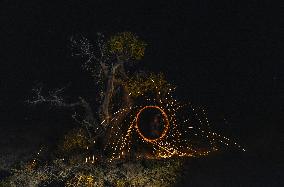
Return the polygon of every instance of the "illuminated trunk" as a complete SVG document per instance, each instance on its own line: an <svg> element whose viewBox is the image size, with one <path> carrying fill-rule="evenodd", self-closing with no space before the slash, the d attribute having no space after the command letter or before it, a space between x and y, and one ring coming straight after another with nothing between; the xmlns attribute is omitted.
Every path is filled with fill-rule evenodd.
<svg viewBox="0 0 284 187"><path fill-rule="evenodd" d="M109 111L109 107L112 95L113 95L114 85L113 86L114 78L115 75L113 74L116 72L111 72L111 75L109 75L107 83L107 91L106 89L104 100L102 106L102 111L103 119L107 125L108 123L109 125L110 116L111 118Z"/></svg>
<svg viewBox="0 0 284 187"><path fill-rule="evenodd" d="M127 85L125 85L125 82L128 78L124 71L123 64L121 63L122 64L118 64L112 68L108 76L107 85L107 86L104 99L102 106L102 113L103 117L102 122L103 120L106 127L107 127L106 132L103 138L103 147L106 148L111 142L116 141L116 137L112 135L116 134L120 134L122 133L120 127L124 126L123 121L128 114L129 114L131 107L133 104L133 102L130 96L129 91ZM122 106L120 106L120 109L124 109L123 111L113 116L111 106L113 106L113 97L117 94L119 94L115 92L116 89L120 87L122 92L122 96L121 100L123 101ZM118 75L120 75L120 78L118 78ZM111 119L115 118L115 120Z"/></svg>
<svg viewBox="0 0 284 187"><path fill-rule="evenodd" d="M109 71L109 75L107 77L107 86L103 103L101 109L102 107L102 114L103 118L102 121L104 122L105 126L109 124L111 116L109 110L111 99L113 95L114 90L114 86L115 76L117 68L122 64L120 63L118 63L112 67L110 73Z"/></svg>

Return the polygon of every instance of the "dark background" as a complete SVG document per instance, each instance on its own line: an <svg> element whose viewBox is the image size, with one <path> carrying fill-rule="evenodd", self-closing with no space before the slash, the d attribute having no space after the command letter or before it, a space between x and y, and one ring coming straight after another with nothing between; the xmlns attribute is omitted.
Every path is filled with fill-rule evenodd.
<svg viewBox="0 0 284 187"><path fill-rule="evenodd" d="M68 47L70 37L79 33L93 40L97 31L109 35L122 31L130 31L135 33L148 44L145 57L137 67L156 72L160 71L165 73L169 81L177 85L177 94L180 99L184 99L207 109L210 121L215 128L235 139L248 150L244 153L229 153L197 160L190 160L186 166L188 170L180 186L190 185L197 186L274 186L283 185L282 156L283 134L281 138L282 120L284 115L283 106L284 94L283 35L283 25L281 25L281 11L282 6L274 1L220 1L198 0L182 2L177 0L170 3L166 1L157 2L135 1L130 2L110 1L98 1L94 3L67 1L62 2L40 1L24 1L9 0L0 2L0 30L1 36L0 65L0 97L0 128L2 132L8 129L12 132L25 129L32 131L37 126L44 125L46 129L41 136L53 138L50 133L54 135L61 131L65 117L59 116L58 112L53 115L47 110L39 109L32 109L34 113L30 112L28 106L23 102L29 97L31 88L38 82L42 82L45 87L52 89L71 83L71 95L87 95L91 84L87 76L80 68L80 60L71 57L71 52Z"/></svg>

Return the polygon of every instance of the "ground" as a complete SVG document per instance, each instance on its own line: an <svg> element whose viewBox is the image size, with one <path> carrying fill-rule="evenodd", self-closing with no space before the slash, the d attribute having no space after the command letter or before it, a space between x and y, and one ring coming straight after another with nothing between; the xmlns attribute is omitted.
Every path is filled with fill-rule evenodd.
<svg viewBox="0 0 284 187"><path fill-rule="evenodd" d="M200 158L196 159L190 158L185 161L180 179L177 183L177 186L191 185L194 186L203 186L207 185L212 186L241 186L239 185L248 186L252 185L263 186L277 186L281 185L281 180L280 165L275 167L275 157L271 156L269 160L268 154L255 153L248 151L247 153L229 152L211 156L206 158ZM0 143L1 148L0 157L0 169L1 173L0 177L4 178L7 173L4 171L6 171L20 161L24 161L28 159L38 151L40 146L56 138L51 135L61 134L56 131L56 127L51 128L42 124L30 125L17 126L17 129L13 125L1 127L0 136L2 137Z"/></svg>

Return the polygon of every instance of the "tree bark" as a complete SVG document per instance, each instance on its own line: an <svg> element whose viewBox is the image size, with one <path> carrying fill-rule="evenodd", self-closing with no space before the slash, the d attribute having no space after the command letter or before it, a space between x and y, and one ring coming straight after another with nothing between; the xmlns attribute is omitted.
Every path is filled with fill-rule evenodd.
<svg viewBox="0 0 284 187"><path fill-rule="evenodd" d="M104 99L102 106L102 114L103 118L102 120L106 126L107 125L108 125L110 121L111 115L109 111L109 108L112 96L113 96L114 88L114 84L116 71L119 66L121 66L121 63L117 63L119 64L114 65L109 73L107 80L107 86Z"/></svg>

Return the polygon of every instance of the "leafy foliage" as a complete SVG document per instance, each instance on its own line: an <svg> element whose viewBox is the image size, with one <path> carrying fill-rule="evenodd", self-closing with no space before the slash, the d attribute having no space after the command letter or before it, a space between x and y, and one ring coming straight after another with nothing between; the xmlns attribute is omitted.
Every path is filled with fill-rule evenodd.
<svg viewBox="0 0 284 187"><path fill-rule="evenodd" d="M78 128L70 131L65 135L63 140L61 144L59 146L60 151L67 153L76 150L85 149L89 144L89 140L87 136L87 132L83 129L82 128Z"/></svg>
<svg viewBox="0 0 284 187"><path fill-rule="evenodd" d="M107 42L108 49L110 53L118 57L120 61L125 61L133 59L134 60L140 60L144 55L145 48L146 44L142 41L139 40L137 36L130 32L123 32L115 35L110 38Z"/></svg>
<svg viewBox="0 0 284 187"><path fill-rule="evenodd" d="M93 187L95 185L94 176L91 174L78 173L76 176L70 179L66 182L66 187L80 187L78 186L87 187Z"/></svg>
<svg viewBox="0 0 284 187"><path fill-rule="evenodd" d="M132 97L134 97L134 98L142 95L148 92L153 92L156 94L159 92L167 92L169 88L170 89L173 88L166 80L164 75L162 73L156 74L151 73L150 75L146 76L141 76L137 75L130 78L126 84Z"/></svg>
<svg viewBox="0 0 284 187"><path fill-rule="evenodd" d="M130 186L172 186L177 180L177 173L181 168L183 162L179 159L154 160L119 161L110 163L85 164L83 163L71 164L67 164L61 159L57 159L50 165L44 165L38 168L31 170L24 167L14 171L13 175L0 183L0 186L11 187L25 186L32 187L43 185L43 184L48 185L56 181L57 183L62 182L69 187L77 186L88 187L119 186L123 187Z"/></svg>

